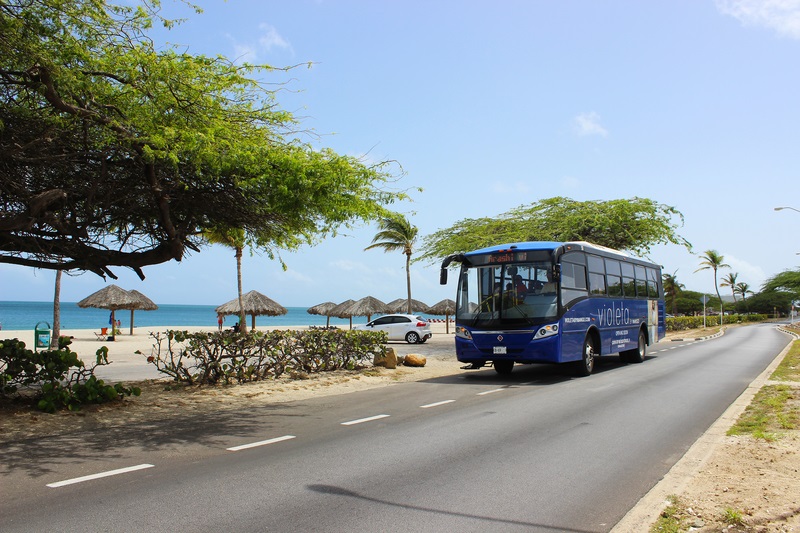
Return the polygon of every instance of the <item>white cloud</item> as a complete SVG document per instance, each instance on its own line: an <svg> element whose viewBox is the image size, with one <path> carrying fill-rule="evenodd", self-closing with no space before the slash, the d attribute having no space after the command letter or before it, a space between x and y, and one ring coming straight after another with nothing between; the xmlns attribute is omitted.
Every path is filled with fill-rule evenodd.
<svg viewBox="0 0 800 533"><path fill-rule="evenodd" d="M262 31L262 35L258 41L259 45L268 52L274 47L285 49L291 49L290 45L278 32L274 27L265 23L261 23L258 28Z"/></svg>
<svg viewBox="0 0 800 533"><path fill-rule="evenodd" d="M296 270L289 269L285 271L285 275L295 282L309 284L314 282L314 278L300 272Z"/></svg>
<svg viewBox="0 0 800 533"><path fill-rule="evenodd" d="M280 49L292 51L291 44L279 34L276 28L266 23L259 24L260 35L254 43L241 43L232 35L227 36L233 43L235 63L240 64L245 62L252 63L256 63L261 61L261 56L268 54L275 49Z"/></svg>
<svg viewBox="0 0 800 533"><path fill-rule="evenodd" d="M800 0L716 0L717 9L723 14L737 18L744 26L756 26L765 27L776 31L781 35L795 39L800 39Z"/></svg>
<svg viewBox="0 0 800 533"><path fill-rule="evenodd" d="M574 122L577 134L581 136L598 135L604 137L608 137L608 132L600 123L600 117L598 113L594 112L587 113L582 113L575 117Z"/></svg>
<svg viewBox="0 0 800 533"><path fill-rule="evenodd" d="M746 282L754 291L759 290L766 280L767 276L761 267L753 265L728 253L724 253L725 262L731 266L730 271L738 274L737 278L737 282ZM721 272L720 277L725 274Z"/></svg>
<svg viewBox="0 0 800 533"><path fill-rule="evenodd" d="M254 47L242 44L234 44L234 59L237 64L246 63L254 63L257 59L257 52Z"/></svg>

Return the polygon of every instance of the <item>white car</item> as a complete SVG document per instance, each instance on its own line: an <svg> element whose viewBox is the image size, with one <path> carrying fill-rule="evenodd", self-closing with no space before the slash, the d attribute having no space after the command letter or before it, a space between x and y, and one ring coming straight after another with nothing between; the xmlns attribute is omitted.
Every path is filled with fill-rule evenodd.
<svg viewBox="0 0 800 533"><path fill-rule="evenodd" d="M353 330L380 331L386 331L389 340L404 340L409 343L423 343L428 339L432 337L432 333L429 322L425 319L418 316L406 314L388 314L380 317L364 325L357 325L353 326Z"/></svg>

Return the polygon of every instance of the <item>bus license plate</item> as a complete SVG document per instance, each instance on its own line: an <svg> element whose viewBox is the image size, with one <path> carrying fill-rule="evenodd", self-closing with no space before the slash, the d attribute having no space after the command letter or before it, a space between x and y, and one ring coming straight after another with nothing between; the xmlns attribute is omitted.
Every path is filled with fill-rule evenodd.
<svg viewBox="0 0 800 533"><path fill-rule="evenodd" d="M498 355L503 355L507 354L507 347L505 346L494 346L493 349L493 354Z"/></svg>

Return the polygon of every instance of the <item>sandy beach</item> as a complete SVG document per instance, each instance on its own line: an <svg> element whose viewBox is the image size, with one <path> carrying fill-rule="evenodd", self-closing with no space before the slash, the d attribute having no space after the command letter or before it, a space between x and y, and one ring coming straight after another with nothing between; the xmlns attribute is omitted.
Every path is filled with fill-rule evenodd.
<svg viewBox="0 0 800 533"><path fill-rule="evenodd" d="M118 334L115 341L98 340L96 334L100 330L78 329L61 330L61 335L73 337L71 347L87 365L94 362L97 350L103 346L108 347L108 359L111 364L97 369L94 373L99 377L109 381L137 381L167 377L158 372L153 365L146 362L146 357L151 354L154 342L151 333L173 330L196 332L216 330L208 327L164 326L156 328L150 327L135 328L132 336L128 329L124 329L122 334ZM445 333L446 325L442 322L430 324L434 337L424 344L408 344L404 342L393 342L389 343L401 356L410 353L417 353L427 356L432 366L440 367L439 363L446 361L450 363L440 370L447 373L460 371L455 356L452 321L449 328L450 334ZM0 339L16 338L26 343L27 348L34 349L34 329L30 330L0 330ZM307 330L310 326L286 326L269 328L273 330Z"/></svg>

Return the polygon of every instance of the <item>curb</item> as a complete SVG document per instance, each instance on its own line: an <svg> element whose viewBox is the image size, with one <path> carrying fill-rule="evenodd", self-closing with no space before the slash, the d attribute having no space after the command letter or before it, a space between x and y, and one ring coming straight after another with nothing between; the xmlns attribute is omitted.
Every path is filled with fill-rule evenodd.
<svg viewBox="0 0 800 533"><path fill-rule="evenodd" d="M676 338L670 339L671 342L692 341L698 341L711 339L719 337L723 335L725 331L725 326L720 331L714 334L703 337L687 338Z"/></svg>

